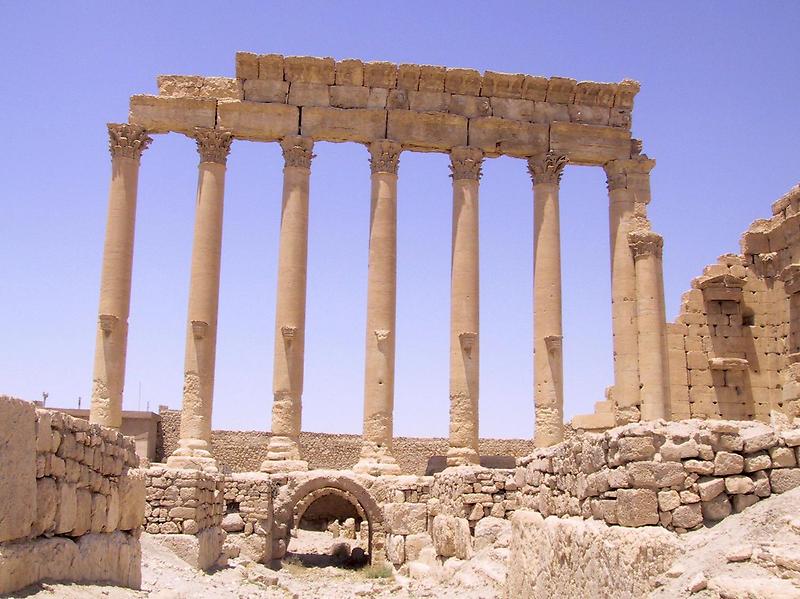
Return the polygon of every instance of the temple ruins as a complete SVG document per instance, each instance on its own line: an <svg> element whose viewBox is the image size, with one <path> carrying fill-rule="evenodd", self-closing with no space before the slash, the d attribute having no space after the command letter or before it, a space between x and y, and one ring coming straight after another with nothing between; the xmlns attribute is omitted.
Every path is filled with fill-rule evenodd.
<svg viewBox="0 0 800 599"><path fill-rule="evenodd" d="M45 580L100 581L137 588L141 579L141 532L201 570L224 567L239 556L278 568L299 530L324 530L360 541L365 559L415 578L459 567L481 551L499 550L509 568L507 592L520 596L547 597L564 582L580 597L602 592L636 597L653 589L688 544L683 537L800 485L800 185L773 204L771 218L754 222L742 237L741 253L723 255L692 281L675 322L666 322L661 239L647 217L653 161L630 131L637 82L600 83L459 68L239 52L234 77L160 76L157 95L132 95L128 123L109 124L111 175L89 419L84 420L0 396L0 438L10 450L0 453L4 484L0 486L0 594ZM361 143L371 169L371 192L365 338L363 431L360 438L316 440L302 430L310 170L317 141ZM161 412L158 447L136 453L134 440L120 434L130 311L138 178L142 155L159 134L178 133L195 139L199 157L181 412ZM284 160L274 338L272 430L235 434L228 444L212 424L226 161L238 139L280 144ZM449 154L453 204L449 375L450 435L438 445L448 468L421 474L421 465L434 454L419 440L403 439L403 450L396 449L393 426L396 310L398 176L403 152L436 152ZM479 439L479 209L481 170L486 159L512 156L531 176L534 219L533 341L535 427L530 444ZM614 380L592 413L564 422L559 187L566 164L605 169L608 187ZM509 464L481 465L481 446L520 454ZM597 583L580 577L599 555L613 562ZM574 547L573 528L583 526L586 546ZM632 545L640 555L618 559L603 552L626 552Z"/></svg>

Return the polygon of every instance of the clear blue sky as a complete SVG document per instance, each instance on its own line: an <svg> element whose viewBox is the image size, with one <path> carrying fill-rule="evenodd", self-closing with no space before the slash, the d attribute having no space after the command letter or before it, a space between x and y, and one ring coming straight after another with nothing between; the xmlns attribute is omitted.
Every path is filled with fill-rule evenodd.
<svg viewBox="0 0 800 599"><path fill-rule="evenodd" d="M3 58L0 227L0 392L35 399L48 390L51 405L88 405L110 165L105 122L125 122L130 94L154 93L157 74L233 75L236 50L436 64L614 82L630 76L643 83L634 112L634 132L658 163L652 177L651 220L665 238L665 281L668 317L673 319L690 280L721 253L738 251L738 236L753 219L770 216L770 204L800 179L800 61L797 46L799 2L470 2L13 2L0 1L0 54ZM357 433L361 431L369 195L367 150L355 145L318 144L312 169L308 319L304 430ZM282 161L277 145L235 142L228 165L214 427L236 429L270 428L273 323ZM197 154L187 137L161 135L142 157L125 408L180 404ZM449 264L451 189L445 155L403 153L400 166L396 434L446 437L448 405ZM483 436L531 437L533 428L531 331L532 199L524 162L505 158L487 161L481 186L481 430ZM607 206L604 174L600 168L568 167L561 186L567 417L590 410L612 381Z"/></svg>

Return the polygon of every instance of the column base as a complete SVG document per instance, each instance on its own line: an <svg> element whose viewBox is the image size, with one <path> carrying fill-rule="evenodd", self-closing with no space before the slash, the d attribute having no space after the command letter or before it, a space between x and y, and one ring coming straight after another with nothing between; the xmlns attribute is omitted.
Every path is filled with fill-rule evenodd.
<svg viewBox="0 0 800 599"><path fill-rule="evenodd" d="M208 450L196 446L201 444L206 445L205 442L194 440L180 440L181 447L177 448L166 460L167 466L171 468L198 470L210 473L219 473L219 466L217 461Z"/></svg>
<svg viewBox="0 0 800 599"><path fill-rule="evenodd" d="M374 476L389 475L401 475L401 470L395 459L392 455L388 447L374 443L366 440L363 444L359 460L353 467L353 471Z"/></svg>
<svg viewBox="0 0 800 599"><path fill-rule="evenodd" d="M271 473L301 471L305 471L309 470L307 461L301 459L299 446L296 440L286 436L272 436L269 440L267 459L260 465L260 470L264 472Z"/></svg>
<svg viewBox="0 0 800 599"><path fill-rule="evenodd" d="M477 451L470 448L453 447L449 447L447 451L447 467L460 466L476 466L480 465L480 457Z"/></svg>

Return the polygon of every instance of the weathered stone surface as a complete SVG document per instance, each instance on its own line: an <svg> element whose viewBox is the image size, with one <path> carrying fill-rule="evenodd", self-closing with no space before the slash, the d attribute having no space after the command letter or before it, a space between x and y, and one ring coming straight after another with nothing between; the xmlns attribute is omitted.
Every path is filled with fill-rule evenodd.
<svg viewBox="0 0 800 599"><path fill-rule="evenodd" d="M308 83L326 85L333 85L335 82L335 64L332 58L323 58L304 56L288 56L284 58L284 76L286 81L293 82Z"/></svg>
<svg viewBox="0 0 800 599"><path fill-rule="evenodd" d="M367 142L377 139L385 138L386 124L386 112L381 110L324 108L320 107L303 108L301 127L301 134L312 137L316 140L325 141L354 141Z"/></svg>
<svg viewBox="0 0 800 599"><path fill-rule="evenodd" d="M433 548L433 541L431 537L426 531L422 533L410 534L405 537L405 552L407 561L415 561L419 558L422 551L427 548Z"/></svg>
<svg viewBox="0 0 800 599"><path fill-rule="evenodd" d="M283 80L265 79L249 79L244 82L243 87L244 98L246 101L261 102L286 103L289 89L289 83Z"/></svg>
<svg viewBox="0 0 800 599"><path fill-rule="evenodd" d="M243 531L245 527L245 522L239 513L232 513L227 515L223 518L221 526L223 530L230 533L234 533Z"/></svg>
<svg viewBox="0 0 800 599"><path fill-rule="evenodd" d="M744 465L744 458L740 455L724 451L719 451L716 455L714 461L715 467L714 474L717 476L722 476L743 473Z"/></svg>
<svg viewBox="0 0 800 599"><path fill-rule="evenodd" d="M563 122L553 122L550 128L550 149L557 153L567 155L571 164L601 165L611 160L630 158L630 133L624 130L598 126Z"/></svg>
<svg viewBox="0 0 800 599"><path fill-rule="evenodd" d="M511 538L511 522L505 519L493 517L485 517L478 521L475 526L474 533L474 547L477 552L488 547L498 547L503 548L509 546Z"/></svg>
<svg viewBox="0 0 800 599"><path fill-rule="evenodd" d="M32 404L0 395L0 471L2 478L0 485L0 542L26 537L30 533L32 524L36 517L37 500L35 408Z"/></svg>
<svg viewBox="0 0 800 599"><path fill-rule="evenodd" d="M617 518L620 525L625 526L636 527L651 524L657 524L659 520L658 513L658 504L657 495L655 491L648 489L619 489L617 497Z"/></svg>
<svg viewBox="0 0 800 599"><path fill-rule="evenodd" d="M425 504L400 503L389 503L384 505L384 520L387 532L397 535L405 535L425 532L427 528L427 508Z"/></svg>
<svg viewBox="0 0 800 599"><path fill-rule="evenodd" d="M229 131L237 138L259 141L277 141L288 135L296 135L300 127L298 107L275 103L229 102L219 104L218 117L218 126Z"/></svg>
<svg viewBox="0 0 800 599"><path fill-rule="evenodd" d="M130 107L129 122L143 126L149 133L164 133L172 131L190 133L197 127L214 128L218 103L212 99L188 98L176 98L142 95L133 95L130 100Z"/></svg>
<svg viewBox="0 0 800 599"><path fill-rule="evenodd" d="M454 556L460 559L468 559L472 554L472 540L467 519L444 515L436 515L433 521L432 532L433 543L438 555L445 557L450 557Z"/></svg>
<svg viewBox="0 0 800 599"><path fill-rule="evenodd" d="M158 543L168 548L189 564L197 569L206 570L215 565L222 555L222 549L226 533L217 527L202 530L198 535L178 534L155 534L150 537Z"/></svg>
<svg viewBox="0 0 800 599"><path fill-rule="evenodd" d="M330 105L339 108L367 108L370 96L370 88L362 86L340 85L330 87Z"/></svg>
<svg viewBox="0 0 800 599"><path fill-rule="evenodd" d="M480 148L489 156L504 154L523 157L546 152L548 145L548 128L543 125L510 121L493 117L470 118L469 131L469 145Z"/></svg>
<svg viewBox="0 0 800 599"><path fill-rule="evenodd" d="M783 493L800 485L800 468L773 469L769 475L771 488L773 493Z"/></svg>
<svg viewBox="0 0 800 599"><path fill-rule="evenodd" d="M701 524L703 520L702 509L700 502L687 505L683 505L679 507L672 512L672 525L676 528L691 529Z"/></svg>
<svg viewBox="0 0 800 599"><path fill-rule="evenodd" d="M422 151L442 151L449 150L454 147L467 145L467 119L459 115L431 113L418 113L410 111L396 110L390 110L388 116L387 138L391 139L400 143L405 147Z"/></svg>
<svg viewBox="0 0 800 599"><path fill-rule="evenodd" d="M703 518L712 521L719 521L730 515L732 509L730 501L727 495L723 494L719 494L712 499L701 502L701 509Z"/></svg>
<svg viewBox="0 0 800 599"><path fill-rule="evenodd" d="M515 513L512 519L512 530L508 574L508 596L535 599L551 599L555 597L591 597L595 598L644 597L655 588L657 578L667 571L681 549L678 536L659 527L650 527L633 530L607 525L600 522L575 518L562 519L554 517L543 518L539 513L521 510Z"/></svg>
<svg viewBox="0 0 800 599"><path fill-rule="evenodd" d="M297 82L290 83L288 98L288 102L293 105L306 107L311 106L330 106L330 94L328 85L324 85L315 83Z"/></svg>
<svg viewBox="0 0 800 599"><path fill-rule="evenodd" d="M120 510L120 515L118 529L123 531L136 529L141 526L144 520L144 511L146 491L144 475L142 471L129 471L127 476L120 477L119 482Z"/></svg>
<svg viewBox="0 0 800 599"><path fill-rule="evenodd" d="M398 565L404 563L406 559L405 548L405 536L391 534L387 536L386 547L386 556L393 564Z"/></svg>

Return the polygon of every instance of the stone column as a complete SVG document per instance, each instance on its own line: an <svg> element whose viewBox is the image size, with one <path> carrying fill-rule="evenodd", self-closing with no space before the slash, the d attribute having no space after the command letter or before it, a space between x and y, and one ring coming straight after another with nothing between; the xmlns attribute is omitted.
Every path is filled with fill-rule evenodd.
<svg viewBox="0 0 800 599"><path fill-rule="evenodd" d="M456 147L451 152L451 167L453 183L453 209L451 275L451 295L450 392L450 426L447 459L448 466L479 464L478 440L479 356L479 183L483 158L483 154L479 149L470 147Z"/></svg>
<svg viewBox="0 0 800 599"><path fill-rule="evenodd" d="M547 447L563 440L563 365L562 342L562 303L559 208L559 182L567 161L566 156L551 153L541 156L533 157L528 160L528 167L533 183L534 207L534 312L533 316L534 350L535 413L536 419L534 442L537 447Z"/></svg>
<svg viewBox="0 0 800 599"><path fill-rule="evenodd" d="M183 395L179 443L177 448L167 461L168 466L217 472L217 463L211 453L212 413L215 367L224 191L226 163L232 141L231 133L220 130L197 128L194 135L200 157L191 270L186 340Z"/></svg>
<svg viewBox="0 0 800 599"><path fill-rule="evenodd" d="M365 366L364 416L362 450L354 470L375 475L401 473L392 452L394 388L396 299L396 255L397 173L401 144L388 140L380 140L370 143L371 189L371 206L368 275L367 320Z"/></svg>
<svg viewBox="0 0 800 599"><path fill-rule="evenodd" d="M661 279L661 261L663 241L661 236L649 230L636 230L629 233L627 237L635 259L637 320L638 326L638 356L642 421L663 418L667 416L668 383L666 333L666 320Z"/></svg>
<svg viewBox="0 0 800 599"><path fill-rule="evenodd" d="M300 458L299 439L301 430L305 324L308 232L308 210L310 167L313 156L313 140L307 137L289 136L280 143L285 161L280 236L273 381L272 435L269 440L267 459L261 464L261 470L268 472L307 470L308 464Z"/></svg>
<svg viewBox="0 0 800 599"><path fill-rule="evenodd" d="M121 425L122 398L124 386L134 238L138 177L141 154L152 141L141 126L125 124L108 124L112 162L112 177L109 194L109 205L103 256L91 402L90 422L118 429Z"/></svg>
<svg viewBox="0 0 800 599"><path fill-rule="evenodd" d="M636 310L636 280L633 256L626 235L637 226L637 221L642 215L636 212L649 202L649 181L649 173L655 162L642 157L632 159L611 161L604 166L607 175L610 204L609 216L610 228L612 318L615 379L611 397L614 401L617 424L640 420L638 406L640 402L638 353L638 330Z"/></svg>

